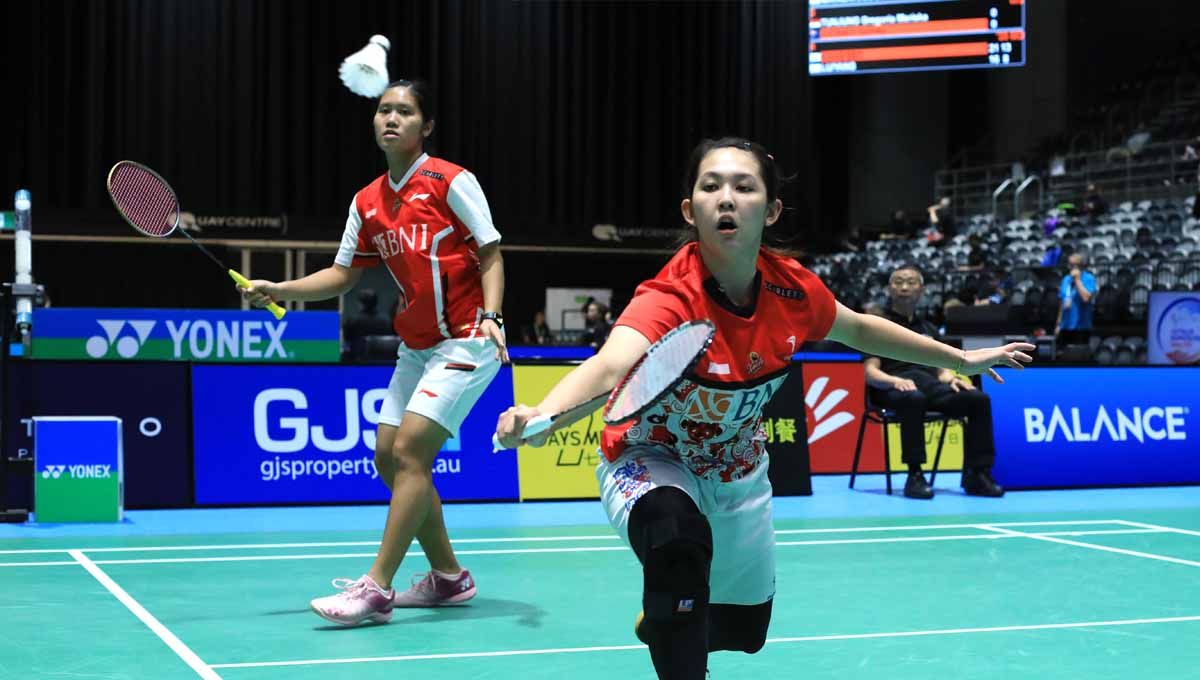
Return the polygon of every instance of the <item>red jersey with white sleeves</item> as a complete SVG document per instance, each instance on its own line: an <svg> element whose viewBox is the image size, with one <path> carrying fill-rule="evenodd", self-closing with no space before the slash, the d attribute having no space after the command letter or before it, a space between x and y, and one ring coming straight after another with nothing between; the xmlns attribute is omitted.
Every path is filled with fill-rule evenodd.
<svg viewBox="0 0 1200 680"><path fill-rule="evenodd" d="M399 303L393 325L398 336L412 349L427 349L448 338L475 337L484 303L477 249L501 239L493 224L487 201L476 178L462 167L422 153L397 184L386 173L356 193L352 203L335 263L349 267L385 266L398 287Z"/></svg>
<svg viewBox="0 0 1200 680"><path fill-rule="evenodd" d="M683 321L709 319L717 328L712 344L683 381L633 422L604 428L600 445L608 461L614 461L630 445L658 444L672 451L699 477L728 482L742 478L755 469L764 452L765 435L760 425L763 407L786 379L791 358L804 341L825 338L836 316L835 298L818 277L791 259L760 249L752 306L740 309L729 300L705 266L695 242L683 247L654 279L642 283L616 324L632 327L653 342Z"/></svg>

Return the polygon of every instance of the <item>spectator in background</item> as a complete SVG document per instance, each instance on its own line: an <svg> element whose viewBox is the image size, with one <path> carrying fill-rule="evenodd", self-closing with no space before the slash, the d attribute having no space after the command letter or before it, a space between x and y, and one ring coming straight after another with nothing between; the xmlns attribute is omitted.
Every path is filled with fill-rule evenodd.
<svg viewBox="0 0 1200 680"><path fill-rule="evenodd" d="M1195 219L1200 220L1200 167L1198 167L1197 176L1197 191L1193 200L1192 213L1192 217Z"/></svg>
<svg viewBox="0 0 1200 680"><path fill-rule="evenodd" d="M948 196L942 198L939 202L929 206L927 210L929 218L929 229L926 233L928 242L932 245L947 244L957 233L955 221L951 211L951 200Z"/></svg>
<svg viewBox="0 0 1200 680"><path fill-rule="evenodd" d="M371 288L361 288L356 296L359 306L359 312L347 319L343 324L343 340L349 351L350 356L360 359L366 357L364 338L370 335L393 335L395 332L392 325L391 319L383 315L378 308L378 296L375 290Z"/></svg>
<svg viewBox="0 0 1200 680"><path fill-rule="evenodd" d="M522 333L523 342L528 345L548 345L553 344L553 337L546 321L544 310L539 310L535 314L531 325L523 326Z"/></svg>
<svg viewBox="0 0 1200 680"><path fill-rule="evenodd" d="M597 350L606 340L611 329L611 322L608 315L608 308L600 302L590 298L584 307L585 315L585 324L586 328L583 337L583 343Z"/></svg>
<svg viewBox="0 0 1200 680"><path fill-rule="evenodd" d="M862 237L858 226L850 226L840 240L839 247L842 251L859 252L863 249L866 240Z"/></svg>
<svg viewBox="0 0 1200 680"><path fill-rule="evenodd" d="M994 497L1003 496L1004 490L990 475L995 456L990 399L969 380L948 369L937 369L893 359L870 356L864 364L873 403L896 410L901 421L902 460L910 469L904 492L908 498L929 499L935 494L923 476L922 467L926 458L924 415L927 410L937 410L955 417L966 418L962 485L967 494ZM933 325L917 316L915 312L923 294L923 276L916 266L903 266L893 272L889 281L889 303L883 317L917 333L940 340L940 335Z"/></svg>
<svg viewBox="0 0 1200 680"><path fill-rule="evenodd" d="M1122 160L1128 160L1142 151L1151 139L1151 134L1144 123L1139 123L1136 129L1126 140L1123 145L1110 148L1106 155L1107 162L1114 162Z"/></svg>
<svg viewBox="0 0 1200 680"><path fill-rule="evenodd" d="M1088 263L1084 254L1076 252L1069 256L1068 261L1071 270L1062 280L1059 293L1060 305L1056 329L1060 344L1087 344L1092 329L1093 313L1093 299L1098 289L1094 275L1086 269Z"/></svg>
<svg viewBox="0 0 1200 680"><path fill-rule="evenodd" d="M912 238L915 232L913 225L906 215L905 211L900 208L894 211L888 224L887 231L879 235L881 240L895 240Z"/></svg>
<svg viewBox="0 0 1200 680"><path fill-rule="evenodd" d="M1090 224L1095 224L1101 216L1105 214L1108 210L1108 205L1102 194L1100 189L1093 183L1087 184L1087 192L1084 201L1084 213L1088 218Z"/></svg>
<svg viewBox="0 0 1200 680"><path fill-rule="evenodd" d="M966 265L961 265L957 267L958 271L978 272L984 270L987 263L985 249L980 245L976 245L972 249L968 256L968 260Z"/></svg>

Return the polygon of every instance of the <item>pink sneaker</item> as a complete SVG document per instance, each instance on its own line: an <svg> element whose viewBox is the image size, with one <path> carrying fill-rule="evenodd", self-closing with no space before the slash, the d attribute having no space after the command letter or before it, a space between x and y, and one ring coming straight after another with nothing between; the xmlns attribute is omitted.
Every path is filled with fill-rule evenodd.
<svg viewBox="0 0 1200 680"><path fill-rule="evenodd" d="M332 585L342 591L334 595L315 599L310 602L310 607L314 613L331 622L344 626L355 626L367 620L377 623L386 623L392 618L392 599L395 595L393 588L383 589L367 574L354 581L344 578L333 579Z"/></svg>
<svg viewBox="0 0 1200 680"><path fill-rule="evenodd" d="M411 588L403 592L397 592L392 599L393 606L400 608L419 608L443 606L464 603L476 595L476 587L469 571L463 570L455 579L449 579L439 576L431 570L427 573L414 575Z"/></svg>

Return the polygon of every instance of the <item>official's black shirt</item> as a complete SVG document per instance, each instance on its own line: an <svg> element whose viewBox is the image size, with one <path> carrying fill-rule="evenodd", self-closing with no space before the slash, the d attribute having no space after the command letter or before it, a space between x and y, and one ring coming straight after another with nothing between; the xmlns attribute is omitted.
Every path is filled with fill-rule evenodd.
<svg viewBox="0 0 1200 680"><path fill-rule="evenodd" d="M883 317L916 333L940 340L941 336L936 327L931 323L914 315L912 319L907 318L896 312L890 307L884 308ZM940 369L919 364L915 364L885 357L877 357L881 363L880 369L888 375L899 376L912 372L926 372L936 377Z"/></svg>

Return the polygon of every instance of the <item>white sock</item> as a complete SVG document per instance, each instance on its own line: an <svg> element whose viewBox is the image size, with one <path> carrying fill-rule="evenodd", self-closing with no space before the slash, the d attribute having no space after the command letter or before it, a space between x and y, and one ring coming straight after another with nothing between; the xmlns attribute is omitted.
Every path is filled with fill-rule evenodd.
<svg viewBox="0 0 1200 680"><path fill-rule="evenodd" d="M440 571L435 569L431 569L432 572L439 577L448 580L454 580L458 578L462 573L461 568L459 571L452 574L450 573Z"/></svg>

